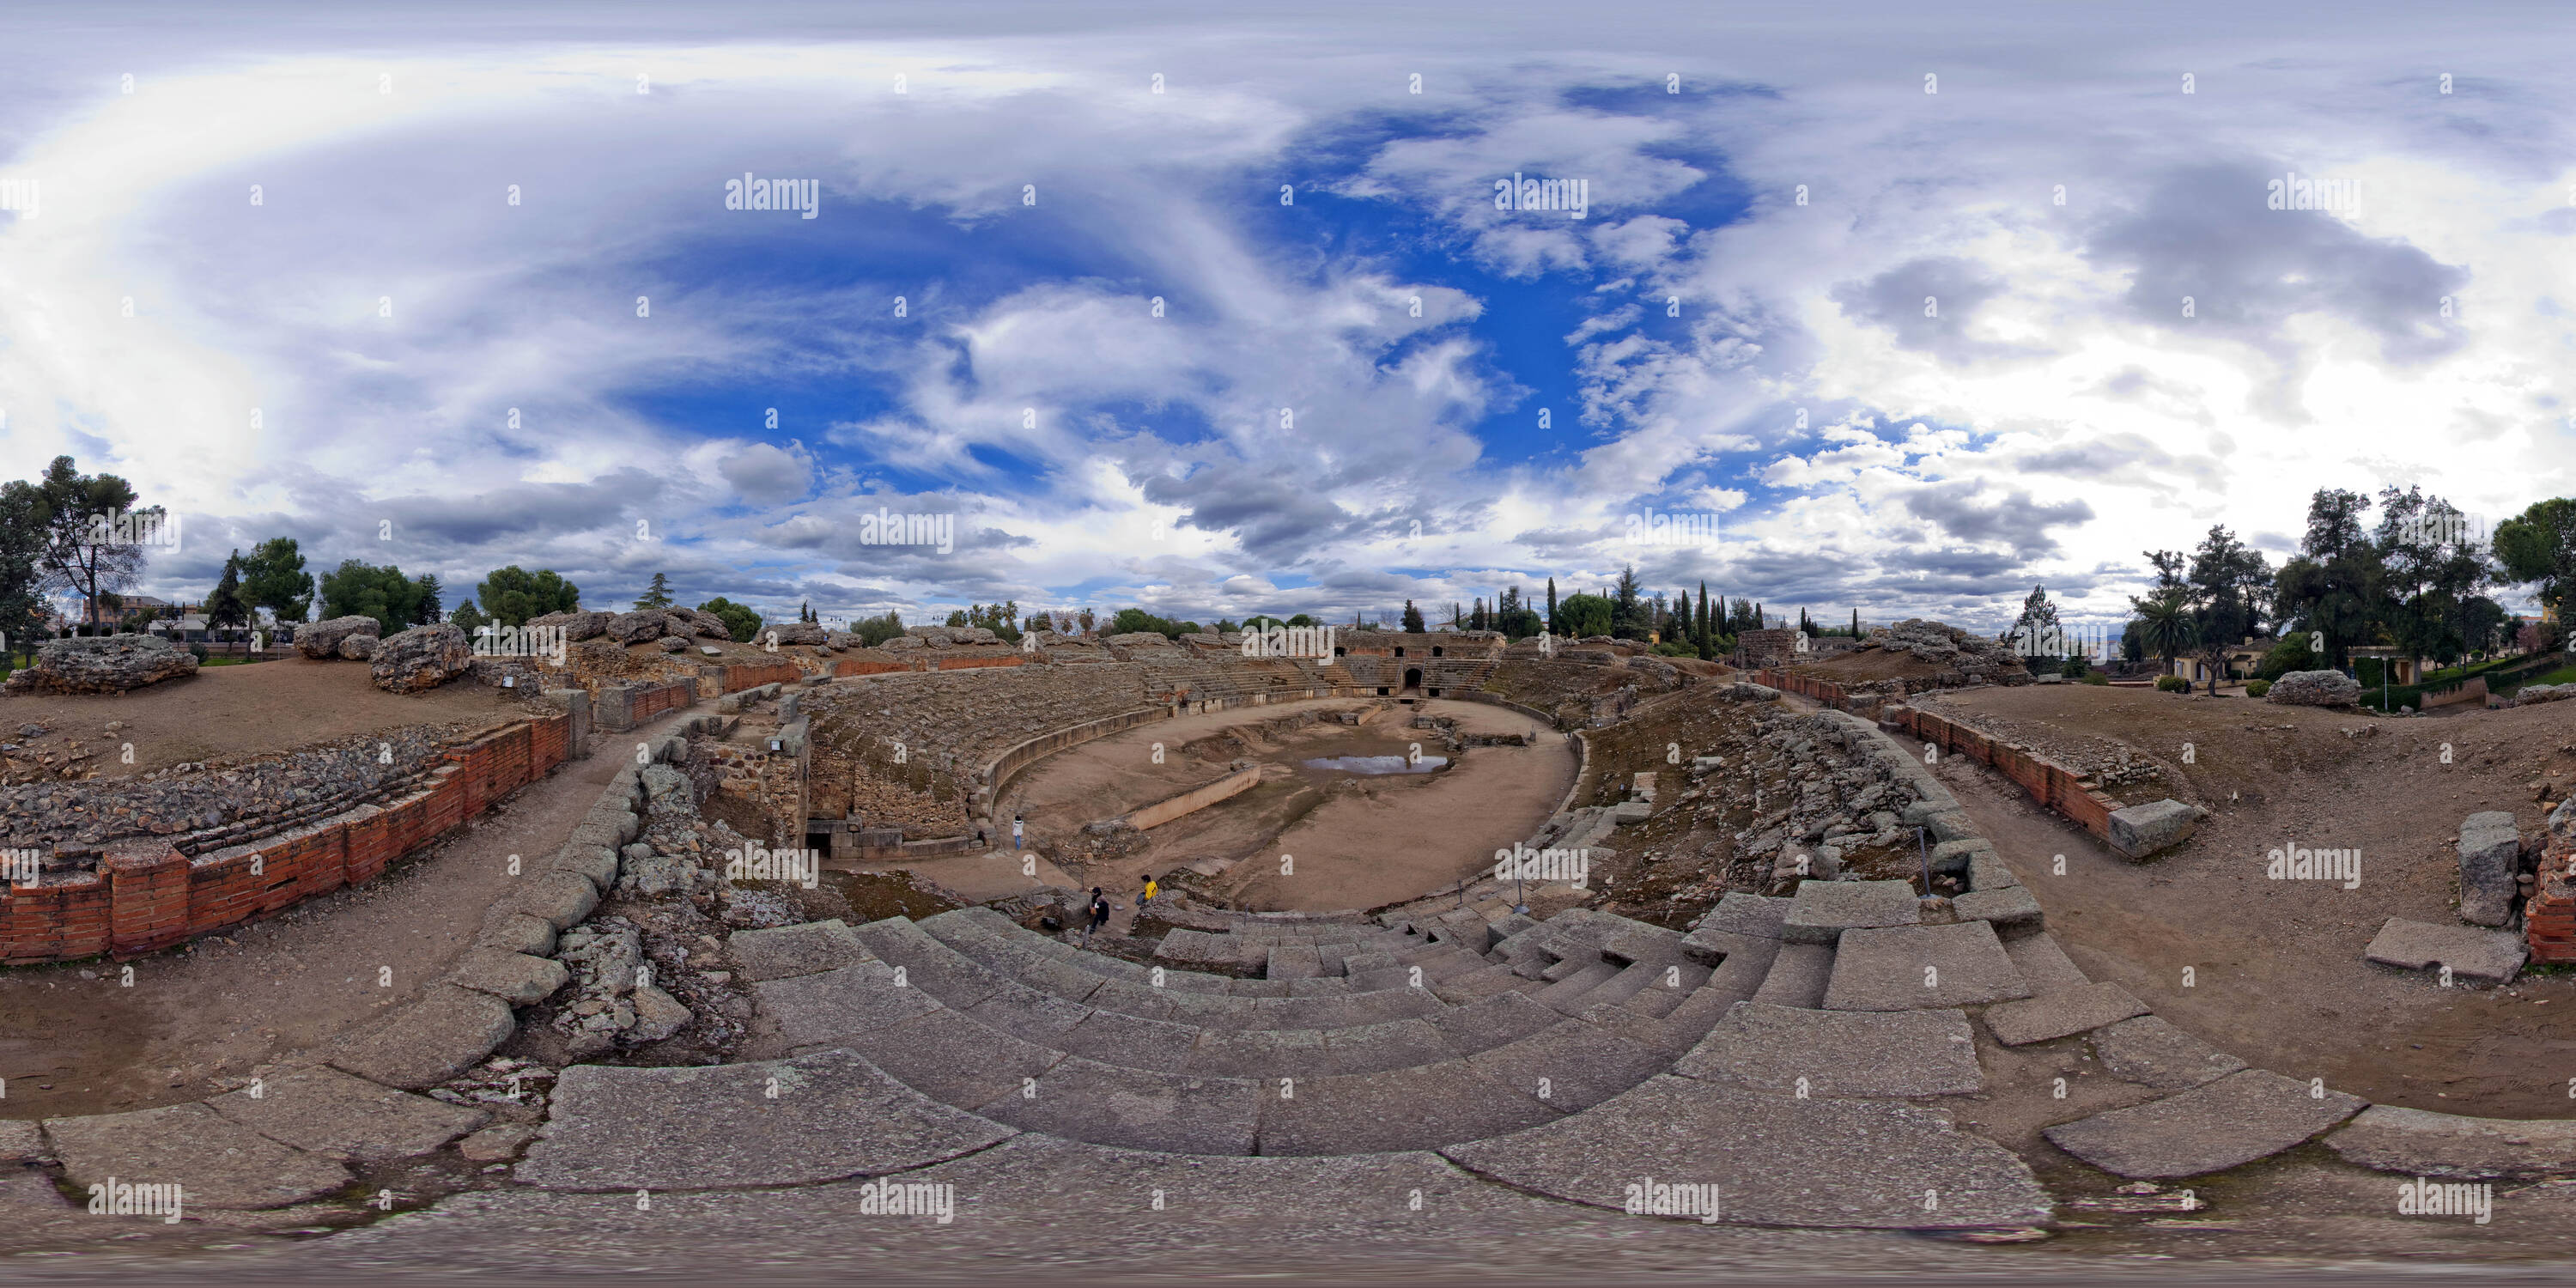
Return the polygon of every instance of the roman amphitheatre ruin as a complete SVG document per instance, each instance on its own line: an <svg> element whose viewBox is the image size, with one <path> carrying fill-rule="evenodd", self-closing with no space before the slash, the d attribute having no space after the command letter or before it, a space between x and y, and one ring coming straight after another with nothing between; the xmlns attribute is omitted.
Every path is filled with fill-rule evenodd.
<svg viewBox="0 0 2576 1288"><path fill-rule="evenodd" d="M559 613L560 656L475 658L452 626L378 638L356 618L306 628L289 659L203 671L144 642L62 641L0 701L0 817L14 866L0 925L0 1115L11 1252L263 1274L433 1265L449 1270L646 1269L677 1248L727 1245L771 1267L1072 1265L1109 1246L1186 1274L1255 1265L1548 1269L2054 1271L2126 1258L2566 1256L2575 1170L2576 930L2576 706L2527 700L2402 718L2341 706L2039 681L2000 645L1932 622L1899 622L1844 652L1704 663L1605 639L1510 641L1487 632L1339 633L1321 657L1248 656L1239 637L913 631L880 644L796 624L744 645L703 612ZM2491 1220L2402 1220L2391 1196L2420 1182L2491 1185ZM99 1184L180 1185L185 1219L87 1217L74 1197Z"/></svg>

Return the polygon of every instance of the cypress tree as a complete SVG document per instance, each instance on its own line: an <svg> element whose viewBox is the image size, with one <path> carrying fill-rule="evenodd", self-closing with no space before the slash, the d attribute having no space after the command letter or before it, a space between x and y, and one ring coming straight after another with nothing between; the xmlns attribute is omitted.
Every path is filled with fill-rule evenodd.
<svg viewBox="0 0 2576 1288"><path fill-rule="evenodd" d="M1851 628L1852 638L1856 641L1861 638L1860 619L1856 606L1852 611Z"/></svg>
<svg viewBox="0 0 2576 1288"><path fill-rule="evenodd" d="M1714 652L1713 644L1711 609L1708 592L1704 580L1700 586L1698 609L1698 624L1697 652L1702 660L1712 660Z"/></svg>
<svg viewBox="0 0 2576 1288"><path fill-rule="evenodd" d="M1547 632L1552 635L1557 633L1557 612L1558 600L1557 591L1552 575L1547 581Z"/></svg>

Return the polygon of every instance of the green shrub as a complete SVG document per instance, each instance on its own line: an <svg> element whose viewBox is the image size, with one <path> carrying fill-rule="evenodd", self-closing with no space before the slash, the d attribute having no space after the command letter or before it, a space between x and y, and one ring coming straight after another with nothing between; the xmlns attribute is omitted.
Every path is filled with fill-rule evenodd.
<svg viewBox="0 0 2576 1288"><path fill-rule="evenodd" d="M2247 682L2246 687L2247 696L2254 698L2262 698L2266 696L2273 681L2266 679L2257 678Z"/></svg>
<svg viewBox="0 0 2576 1288"><path fill-rule="evenodd" d="M189 653L202 665L208 660L209 652L205 645L201 643L191 643L187 645Z"/></svg>
<svg viewBox="0 0 2576 1288"><path fill-rule="evenodd" d="M2256 676L2265 681L2275 680L2289 672L2322 669L2326 662L2309 647L2310 636L2308 632L2293 632L2269 649L2255 671Z"/></svg>
<svg viewBox="0 0 2576 1288"><path fill-rule="evenodd" d="M2108 686L2111 682L2109 675L2097 670L2088 670L2085 675L2081 678L2081 682L2089 685Z"/></svg>
<svg viewBox="0 0 2576 1288"><path fill-rule="evenodd" d="M2090 669L2087 658L2080 654L2070 654L2063 659L2060 665L2060 674L2066 678L2082 680Z"/></svg>
<svg viewBox="0 0 2576 1288"><path fill-rule="evenodd" d="M1657 656L1695 658L1699 655L1695 646L1677 641L1663 641L1656 645L1654 651Z"/></svg>
<svg viewBox="0 0 2576 1288"><path fill-rule="evenodd" d="M2180 677L2172 675L2163 675L2156 678L2156 689L2161 692L2185 692L2190 688L2189 683Z"/></svg>

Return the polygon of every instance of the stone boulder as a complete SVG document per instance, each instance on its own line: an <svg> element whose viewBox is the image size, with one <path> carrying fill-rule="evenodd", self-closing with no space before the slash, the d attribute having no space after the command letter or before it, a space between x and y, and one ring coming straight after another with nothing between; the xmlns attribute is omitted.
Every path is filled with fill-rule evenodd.
<svg viewBox="0 0 2576 1288"><path fill-rule="evenodd" d="M821 645L826 642L827 632L818 623L796 622L783 622L764 626L761 632L761 640L766 644L774 635L775 642L781 646L798 645Z"/></svg>
<svg viewBox="0 0 2576 1288"><path fill-rule="evenodd" d="M826 648L843 649L864 647L864 639L855 633L844 631L828 631L826 638Z"/></svg>
<svg viewBox="0 0 2576 1288"><path fill-rule="evenodd" d="M5 686L9 692L96 693L122 692L166 680L195 674L200 664L190 652L158 637L141 634L49 640L40 647L35 664L12 673Z"/></svg>
<svg viewBox="0 0 2576 1288"><path fill-rule="evenodd" d="M980 644L984 645L997 644L1002 642L999 636L989 628L977 627L954 627L947 628L954 644Z"/></svg>
<svg viewBox="0 0 2576 1288"><path fill-rule="evenodd" d="M470 644L462 629L448 623L411 628L376 643L370 667L375 686L393 693L415 693L437 686L468 672L474 663Z"/></svg>
<svg viewBox="0 0 2576 1288"><path fill-rule="evenodd" d="M920 637L908 634L891 637L878 647L891 651L915 650L927 647L926 643Z"/></svg>
<svg viewBox="0 0 2576 1288"><path fill-rule="evenodd" d="M727 641L731 640L731 629L724 619L713 613L695 609L671 609L670 613L673 617L683 620L690 629L673 632L686 636Z"/></svg>
<svg viewBox="0 0 2576 1288"><path fill-rule="evenodd" d="M605 627L605 636L624 644L642 643L657 639L670 631L666 614L660 610L638 610L613 616Z"/></svg>
<svg viewBox="0 0 2576 1288"><path fill-rule="evenodd" d="M919 640L927 647L949 647L958 642L957 635L953 629L943 626L917 626L906 629L905 635Z"/></svg>
<svg viewBox="0 0 2576 1288"><path fill-rule="evenodd" d="M299 652L310 660L327 660L341 656L339 645L351 635L379 636L381 626L372 616L350 615L297 626L294 642Z"/></svg>
<svg viewBox="0 0 2576 1288"><path fill-rule="evenodd" d="M2337 671L2317 670L2286 673L2274 682L2266 694L2266 700L2277 704L2337 707L2358 705L2361 695L2360 685L2356 680Z"/></svg>
<svg viewBox="0 0 2576 1288"><path fill-rule="evenodd" d="M377 636L370 634L352 634L341 638L336 651L339 659L365 661L373 659L379 640Z"/></svg>
<svg viewBox="0 0 2576 1288"><path fill-rule="evenodd" d="M2557 685L2537 684L2524 686L2515 695L2515 705L2528 705L2576 698L2576 681L2566 684Z"/></svg>
<svg viewBox="0 0 2576 1288"><path fill-rule="evenodd" d="M2204 812L2199 808L2176 800L2165 800L2127 807L2110 813L2108 843L2129 859L2142 859L2186 840L2195 832Z"/></svg>
<svg viewBox="0 0 2576 1288"><path fill-rule="evenodd" d="M551 613L528 619L525 625L532 628L561 627L564 631L567 643L597 638L605 632L614 615L606 612L589 611Z"/></svg>
<svg viewBox="0 0 2576 1288"><path fill-rule="evenodd" d="M2520 865L2520 838L2513 814L2503 811L2486 811L2468 815L2459 829L2457 845L2460 888L2459 916L2464 921L2478 926L2503 927L2510 919Z"/></svg>
<svg viewBox="0 0 2576 1288"><path fill-rule="evenodd" d="M689 645L688 639L677 634L664 636L658 641L658 645L664 652L676 654L684 651Z"/></svg>

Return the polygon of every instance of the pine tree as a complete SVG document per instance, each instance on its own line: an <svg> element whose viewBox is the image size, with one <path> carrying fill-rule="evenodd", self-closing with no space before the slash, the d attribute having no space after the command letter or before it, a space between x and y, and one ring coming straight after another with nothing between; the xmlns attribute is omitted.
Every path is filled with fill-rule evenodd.
<svg viewBox="0 0 2576 1288"><path fill-rule="evenodd" d="M206 601L205 614L210 625L220 628L236 627L247 621L248 611L240 596L241 556L236 548L226 562L218 585Z"/></svg>
<svg viewBox="0 0 2576 1288"><path fill-rule="evenodd" d="M1402 630L1407 633L1422 633L1425 629L1425 622L1419 609L1411 599L1405 601L1401 617Z"/></svg>
<svg viewBox="0 0 2576 1288"><path fill-rule="evenodd" d="M647 590L634 604L636 610L666 609L672 607L675 601L671 595L666 573L656 572Z"/></svg>

